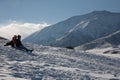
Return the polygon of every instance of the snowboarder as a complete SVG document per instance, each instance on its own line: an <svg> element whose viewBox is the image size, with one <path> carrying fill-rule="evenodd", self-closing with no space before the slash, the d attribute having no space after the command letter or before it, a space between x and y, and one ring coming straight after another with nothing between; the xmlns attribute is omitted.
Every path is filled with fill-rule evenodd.
<svg viewBox="0 0 120 80"><path fill-rule="evenodd" d="M9 46L9 45L14 48L21 50L25 50L27 52L32 52L33 50L28 49L25 47L23 45L21 41L21 36L19 34L17 37L15 34L11 41L5 44L4 46Z"/></svg>
<svg viewBox="0 0 120 80"><path fill-rule="evenodd" d="M22 50L24 50L28 52L32 52L33 50L28 49L25 47L23 45L21 41L21 36L19 34L16 39L16 43L14 44L16 44L16 48Z"/></svg>

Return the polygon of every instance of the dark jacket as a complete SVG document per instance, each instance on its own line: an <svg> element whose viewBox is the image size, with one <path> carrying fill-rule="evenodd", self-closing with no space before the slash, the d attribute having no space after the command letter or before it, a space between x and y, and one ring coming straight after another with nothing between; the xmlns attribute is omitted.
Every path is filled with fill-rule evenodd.
<svg viewBox="0 0 120 80"><path fill-rule="evenodd" d="M23 46L20 39L16 39L16 47L18 47Z"/></svg>

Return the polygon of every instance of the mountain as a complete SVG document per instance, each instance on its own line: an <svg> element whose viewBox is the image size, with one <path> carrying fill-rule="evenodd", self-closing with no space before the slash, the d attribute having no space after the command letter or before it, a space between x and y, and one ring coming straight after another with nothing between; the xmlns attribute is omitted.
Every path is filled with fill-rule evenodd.
<svg viewBox="0 0 120 80"><path fill-rule="evenodd" d="M85 50L87 50L97 48L101 48L112 47L116 47L120 45L120 30L117 31L109 35L95 40L88 43L82 45L78 47L76 47L76 49Z"/></svg>
<svg viewBox="0 0 120 80"><path fill-rule="evenodd" d="M120 54L113 54L118 56L117 57L117 58L112 56L110 57L109 57L105 55L98 55L97 53L95 54L79 51L71 50L64 48L53 47L47 46L41 46L34 44L23 44L28 48L34 48L34 51L31 53L26 53L25 51L19 50L18 49L6 46L2 46L8 41L6 40L0 40L0 80L120 80Z"/></svg>
<svg viewBox="0 0 120 80"><path fill-rule="evenodd" d="M106 11L93 11L93 12L83 15L78 16L74 16L64 21L62 21L56 24L50 26L46 28L45 28L41 31L36 32L25 39L24 40L24 41L38 44L47 45L62 47L71 46L75 47L81 45L82 45L89 42L94 40L108 35L119 30L120 30L120 13L114 13Z"/></svg>
<svg viewBox="0 0 120 80"><path fill-rule="evenodd" d="M8 40L6 38L0 37L0 39Z"/></svg>

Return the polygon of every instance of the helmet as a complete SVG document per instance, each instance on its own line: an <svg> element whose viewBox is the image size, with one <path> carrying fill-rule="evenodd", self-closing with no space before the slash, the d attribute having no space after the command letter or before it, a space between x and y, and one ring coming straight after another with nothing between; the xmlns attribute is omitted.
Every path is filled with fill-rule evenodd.
<svg viewBox="0 0 120 80"><path fill-rule="evenodd" d="M21 38L21 35L18 35L18 38Z"/></svg>

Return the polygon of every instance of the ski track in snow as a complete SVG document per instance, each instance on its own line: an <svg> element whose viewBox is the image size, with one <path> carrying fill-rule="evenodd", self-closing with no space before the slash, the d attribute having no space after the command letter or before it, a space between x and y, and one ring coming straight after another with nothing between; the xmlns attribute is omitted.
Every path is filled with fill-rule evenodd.
<svg viewBox="0 0 120 80"><path fill-rule="evenodd" d="M33 48L35 49L32 54L29 54L23 51L17 50L10 47L7 47L3 46L5 42L4 40L4 42L0 40L0 80L101 80L120 79L120 58L112 58L101 55L91 54L87 52L78 51L65 49L63 48L58 48L45 46L41 46L28 44L25 45L29 48Z"/></svg>

